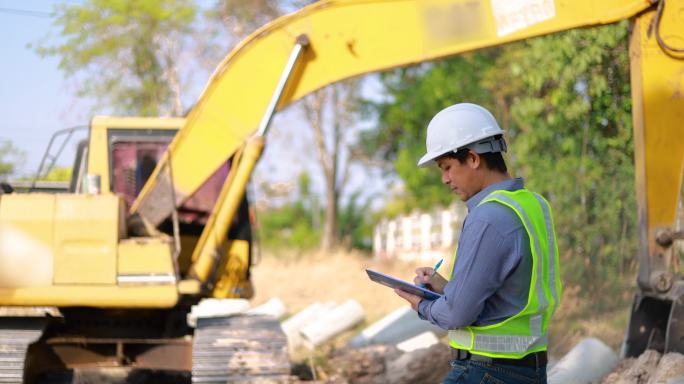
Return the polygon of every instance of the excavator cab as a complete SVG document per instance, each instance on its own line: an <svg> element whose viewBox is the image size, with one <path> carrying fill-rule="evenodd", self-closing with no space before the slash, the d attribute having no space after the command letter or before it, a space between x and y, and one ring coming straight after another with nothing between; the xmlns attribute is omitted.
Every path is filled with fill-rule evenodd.
<svg viewBox="0 0 684 384"><path fill-rule="evenodd" d="M78 143L68 192L79 194L94 194L111 193L121 198L124 212L128 211L166 152L169 145L185 122L184 118L152 118L99 116L92 118L88 138ZM185 277L192 262L193 250L211 214L212 210L229 172L233 159L231 158L219 167L198 190L191 195L182 205L176 208L177 216L167 218L158 228L159 232L177 240L175 262L179 280ZM241 244L237 247L242 253L239 271L231 271L230 283L221 283L221 291L214 293L214 297L250 298L254 293L249 277L249 269L251 265L252 237L249 203L245 194L242 198L227 237L229 241ZM55 136L67 135L58 152L50 155L52 144L58 142L53 136L43 159L54 159L62 152L74 129L58 131ZM135 227L122 229L127 237L135 237ZM49 170L42 162L38 174L46 174ZM179 230L174 234L174 219Z"/></svg>

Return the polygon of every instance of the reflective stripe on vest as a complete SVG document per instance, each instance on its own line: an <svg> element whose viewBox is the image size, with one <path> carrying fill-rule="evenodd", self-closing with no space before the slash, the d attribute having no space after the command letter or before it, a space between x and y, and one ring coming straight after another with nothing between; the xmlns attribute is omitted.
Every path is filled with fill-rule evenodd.
<svg viewBox="0 0 684 384"><path fill-rule="evenodd" d="M550 205L540 196L524 189L513 192L499 190L491 193L479 203L496 202L512 208L521 220L529 237L533 261L531 278L527 304L521 312L499 323L486 326L470 326L449 331L450 344L454 347L468 350L475 353L493 357L519 358L529 353L546 349L548 342L547 325L559 302L561 286L558 267L558 252L551 214Z"/></svg>

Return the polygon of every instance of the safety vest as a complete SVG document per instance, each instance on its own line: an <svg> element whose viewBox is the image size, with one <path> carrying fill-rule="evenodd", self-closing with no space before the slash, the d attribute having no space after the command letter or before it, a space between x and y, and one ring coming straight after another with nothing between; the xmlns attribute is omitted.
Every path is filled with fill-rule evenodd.
<svg viewBox="0 0 684 384"><path fill-rule="evenodd" d="M512 358L521 358L530 353L547 350L548 340L548 326L554 312L560 304L561 286L559 266L559 256L550 205L544 198L525 189L512 192L503 190L493 191L477 205L493 202L502 204L512 209L519 217L529 237L532 257L532 270L527 304L520 312L498 323L485 326L470 326L449 330L449 342L452 347L467 350L475 354L491 357ZM453 265L457 262L455 255Z"/></svg>

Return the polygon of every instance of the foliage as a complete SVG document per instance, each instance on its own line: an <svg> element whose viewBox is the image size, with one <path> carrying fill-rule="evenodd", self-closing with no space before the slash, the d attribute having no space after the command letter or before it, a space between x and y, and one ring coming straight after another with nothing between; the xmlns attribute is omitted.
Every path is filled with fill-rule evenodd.
<svg viewBox="0 0 684 384"><path fill-rule="evenodd" d="M24 154L12 144L12 142L8 140L0 140L0 181L5 180L14 174L16 170L16 166L21 163L24 156Z"/></svg>
<svg viewBox="0 0 684 384"><path fill-rule="evenodd" d="M72 167L54 167L40 180L47 181L70 181L72 174Z"/></svg>
<svg viewBox="0 0 684 384"><path fill-rule="evenodd" d="M148 116L156 116L172 113L178 115L182 113L180 101L180 83L177 71L178 58L184 38L191 30L197 11L195 3L190 0L143 0L135 1L115 0L88 0L83 3L57 5L55 26L61 29L61 40L57 45L37 47L37 52L45 56L58 56L60 60L59 68L69 77L79 76L79 95L93 97L117 112Z"/></svg>
<svg viewBox="0 0 684 384"><path fill-rule="evenodd" d="M297 193L289 201L277 207L270 207L259 212L258 223L261 240L266 247L275 248L285 247L289 248L308 249L318 248L323 234L322 218L323 214L319 196L311 190L312 182L309 174L305 172L299 175ZM369 200L363 200L360 191L351 194L338 213L337 220L338 235L341 240L341 244L348 248L361 249L369 249L371 245L371 238L372 228L369 213Z"/></svg>
<svg viewBox="0 0 684 384"><path fill-rule="evenodd" d="M259 226L260 232L259 236L264 246L274 248L283 246L292 247L300 249L311 249L318 245L321 232L312 226L312 213L305 209L301 202L294 202L275 208L271 208L259 216Z"/></svg>
<svg viewBox="0 0 684 384"><path fill-rule="evenodd" d="M506 64L504 73L498 75L510 78L518 74L520 89L504 96L513 101L510 106L512 147L516 157L516 166L528 176L528 185L548 197L555 209L555 217L566 275L599 286L633 269L637 243L629 67L627 36L627 22L618 25L586 30L575 30L526 42L520 52L510 48L499 60Z"/></svg>
<svg viewBox="0 0 684 384"><path fill-rule="evenodd" d="M301 249L311 249L318 245L321 235L320 224L320 213L318 207L318 197L312 193L310 176L306 172L299 175L297 197L278 207L270 207L259 214L258 223L260 232L259 236L264 245L268 247L279 247L283 246L294 247Z"/></svg>
<svg viewBox="0 0 684 384"><path fill-rule="evenodd" d="M341 243L350 249L370 250L372 246L372 237L373 229L370 208L370 199L364 199L361 190L351 193L349 198L338 213L337 222L337 226Z"/></svg>
<svg viewBox="0 0 684 384"><path fill-rule="evenodd" d="M370 154L375 154L375 159L386 159L391 161L393 168L404 183L406 192L398 202L393 202L396 211L408 211L416 207L425 209L438 204L447 206L453 197L441 184L439 174L430 169L416 168L416 162L424 154L425 128L435 112L451 104L456 100L467 100L485 105L491 105L491 95L481 87L483 72L478 69L490 64L497 50L479 52L446 60L391 72L383 75L383 81L390 96L389 102L367 102L364 107L376 113L380 129L365 132L362 140L364 149Z"/></svg>
<svg viewBox="0 0 684 384"><path fill-rule="evenodd" d="M553 206L565 277L570 283L589 282L589 292L600 289L606 283L617 283L623 274L634 270L637 239L636 232L633 157L631 142L630 96L627 45L627 22L600 28L576 30L526 41L414 68L395 71L383 77L390 99L380 103L368 103L366 108L380 118L378 130L364 137L364 148L388 160L405 184L405 190L391 206L393 210L431 207L437 203L444 204L454 198L440 183L438 171L418 169L415 164L424 152L425 128L433 114L448 105L464 101L479 103L489 108L508 132L510 148L507 160L513 174L525 175L527 187L545 195Z"/></svg>

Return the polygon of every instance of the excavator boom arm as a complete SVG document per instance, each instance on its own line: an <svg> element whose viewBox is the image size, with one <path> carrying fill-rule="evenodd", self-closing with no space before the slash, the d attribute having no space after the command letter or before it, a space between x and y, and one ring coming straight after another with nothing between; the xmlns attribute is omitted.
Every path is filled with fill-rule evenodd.
<svg viewBox="0 0 684 384"><path fill-rule="evenodd" d="M650 6L647 0L529 0L512 2L507 0L332 0L318 2L266 25L245 39L221 62L165 156L131 208L131 213L138 213L150 226L156 226L203 184L216 169L240 147L259 125L298 36L306 35L310 42L278 106L279 110L310 93L329 84L358 75L427 61L481 48L574 28L606 24L632 17Z"/></svg>

